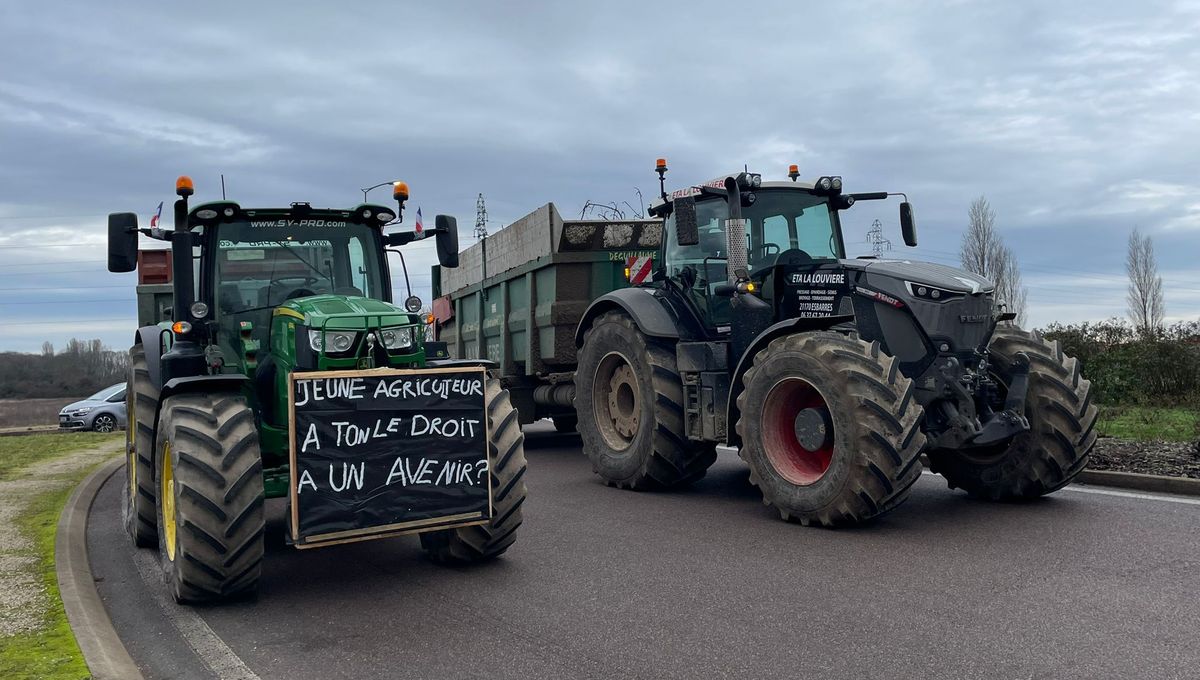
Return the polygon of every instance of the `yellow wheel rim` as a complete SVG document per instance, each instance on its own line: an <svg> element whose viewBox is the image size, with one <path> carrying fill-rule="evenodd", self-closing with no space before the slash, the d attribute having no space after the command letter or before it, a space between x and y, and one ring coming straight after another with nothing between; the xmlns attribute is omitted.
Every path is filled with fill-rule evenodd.
<svg viewBox="0 0 1200 680"><path fill-rule="evenodd" d="M160 478L161 482L160 492L161 496L163 529L164 541L168 559L174 561L176 552L176 523L173 469L170 446L170 442L165 442L163 446Z"/></svg>
<svg viewBox="0 0 1200 680"><path fill-rule="evenodd" d="M136 505L137 483L137 465L136 434L137 427L136 420L136 398L127 398L127 427L126 425L128 460L127 466L130 486L130 503Z"/></svg>
<svg viewBox="0 0 1200 680"><path fill-rule="evenodd" d="M135 503L137 491L137 455L135 451L131 450L128 456L128 460L127 465L129 473L130 497L131 503Z"/></svg>

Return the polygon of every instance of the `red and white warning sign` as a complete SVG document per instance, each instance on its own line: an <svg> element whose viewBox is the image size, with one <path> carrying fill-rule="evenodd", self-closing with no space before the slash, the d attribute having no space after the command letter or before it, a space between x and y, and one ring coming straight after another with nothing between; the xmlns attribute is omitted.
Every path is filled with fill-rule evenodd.
<svg viewBox="0 0 1200 680"><path fill-rule="evenodd" d="M633 256L628 258L626 262L627 278L631 284L637 285L649 280L653 267L653 258L648 256Z"/></svg>

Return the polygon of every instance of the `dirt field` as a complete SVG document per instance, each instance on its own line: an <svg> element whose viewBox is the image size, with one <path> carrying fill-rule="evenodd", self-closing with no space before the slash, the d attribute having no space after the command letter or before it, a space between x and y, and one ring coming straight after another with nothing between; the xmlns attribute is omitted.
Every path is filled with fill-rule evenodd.
<svg viewBox="0 0 1200 680"><path fill-rule="evenodd" d="M17 399L0 399L0 428L57 425L57 414L63 406L83 398Z"/></svg>

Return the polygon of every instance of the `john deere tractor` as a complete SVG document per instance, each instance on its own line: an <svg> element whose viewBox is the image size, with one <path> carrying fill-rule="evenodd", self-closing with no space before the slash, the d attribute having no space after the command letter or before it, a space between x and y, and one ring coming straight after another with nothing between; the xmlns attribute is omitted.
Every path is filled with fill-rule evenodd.
<svg viewBox="0 0 1200 680"><path fill-rule="evenodd" d="M137 268L138 234L170 243L173 298L169 320L137 329L131 349L124 521L130 538L138 547L157 547L172 594L181 602L213 601L254 590L264 552L264 499L289 496L289 374L294 372L433 367L446 352L425 341L420 300L410 295L402 307L394 304L387 250L432 234L441 266L458 266L456 220L442 214L425 234L384 231L401 217L408 190L403 182L393 188L398 207L365 204L349 209L318 209L301 202L286 208L250 209L226 200L189 207L193 181L184 176L177 180L173 230L139 229L133 212L109 215L109 271L126 273ZM522 437L507 394L493 378L483 388L490 426L490 450L510 453L489 470L496 508L490 523L421 533L421 543L435 560L453 562L487 559L503 552L514 540L524 494Z"/></svg>
<svg viewBox="0 0 1200 680"><path fill-rule="evenodd" d="M686 484L702 477L715 459L717 443L737 446L765 500L786 519L821 525L854 524L880 515L901 504L920 474L922 451L950 485L990 500L1038 497L1065 486L1087 464L1097 413L1078 363L1053 341L1015 327L989 281L963 270L901 259L846 258L841 215L863 200L887 200L889 192L843 193L841 177L827 176L801 183L794 165L787 181L764 182L758 173L740 172L667 194L651 208L666 224L650 282L609 292L595 300L579 322L575 402L584 447L597 473L614 486L638 489ZM904 243L916 246L915 220L907 197L899 206ZM667 168L662 159L657 165L661 185Z"/></svg>

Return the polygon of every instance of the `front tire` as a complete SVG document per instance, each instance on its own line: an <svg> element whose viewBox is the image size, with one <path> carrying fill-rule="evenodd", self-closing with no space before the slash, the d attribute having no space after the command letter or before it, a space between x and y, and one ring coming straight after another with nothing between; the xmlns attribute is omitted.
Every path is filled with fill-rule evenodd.
<svg viewBox="0 0 1200 680"><path fill-rule="evenodd" d="M130 368L126 396L127 419L126 436L126 481L123 491L123 521L127 533L137 548L151 548L158 545L156 514L156 495L153 470L155 449L154 428L159 392L149 376L144 347L139 343L130 348Z"/></svg>
<svg viewBox="0 0 1200 680"><path fill-rule="evenodd" d="M168 398L163 406L158 429L158 504L160 559L171 595L180 603L201 603L221 600L254 591L259 577L264 551L264 491L258 435L252 410L243 396L232 394L186 394Z"/></svg>
<svg viewBox="0 0 1200 680"><path fill-rule="evenodd" d="M987 449L929 451L931 470L944 476L950 488L961 488L972 496L992 500L1030 499L1051 493L1068 484L1086 465L1096 438L1095 425L1099 410L1091 401L1090 382L1082 377L1077 359L1065 354L1057 341L1047 341L1038 334L1013 327L1001 327L996 330L989 348L991 368L1004 385L1010 384L1015 354L1023 351L1031 361L1025 411L1031 428L1004 444Z"/></svg>
<svg viewBox="0 0 1200 680"><path fill-rule="evenodd" d="M575 378L578 425L584 449L596 472L610 485L637 490L685 485L702 478L716 459L715 443L689 441L684 423L683 384L676 362L674 348L670 343L645 336L625 313L613 311L602 314L585 334Z"/></svg>
<svg viewBox="0 0 1200 680"><path fill-rule="evenodd" d="M736 401L740 412L737 429L743 443L739 453L751 468L751 482L760 488L764 502L777 508L783 519L824 526L856 524L878 517L901 504L920 475L919 455L926 439L920 430L924 409L913 400L913 382L900 373L897 360L883 352L877 342L870 343L834 332L816 332L778 337L756 355L744 378L745 388Z"/></svg>
<svg viewBox="0 0 1200 680"><path fill-rule="evenodd" d="M487 524L424 533L420 534L421 545L435 562L446 564L465 564L493 559L507 550L515 540L517 530L522 522L522 506L526 497L524 478L527 466L523 448L524 439L518 418L518 413L512 405L509 393L500 386L499 380L490 377L486 383L485 393L487 401L488 421L492 439L489 443L489 473L492 487L493 519Z"/></svg>

